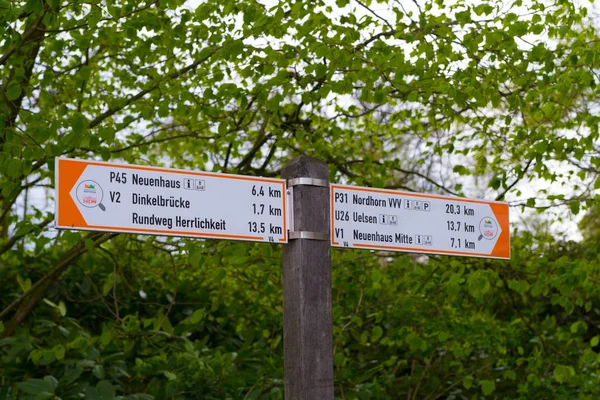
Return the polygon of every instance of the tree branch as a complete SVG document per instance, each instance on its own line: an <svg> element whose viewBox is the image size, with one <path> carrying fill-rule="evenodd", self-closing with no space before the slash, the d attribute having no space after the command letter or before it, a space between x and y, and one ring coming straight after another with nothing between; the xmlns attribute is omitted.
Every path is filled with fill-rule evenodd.
<svg viewBox="0 0 600 400"><path fill-rule="evenodd" d="M25 232L27 233L17 234L13 235L1 248L0 246L0 255L11 249L14 244L19 240L28 234L30 232ZM47 217L45 220L40 223L36 225L37 228L42 229L46 227L53 219L53 217Z"/></svg>
<svg viewBox="0 0 600 400"><path fill-rule="evenodd" d="M270 134L265 134L267 124L270 116L266 115L263 122L258 135L251 149L237 166L236 170L241 171L245 167L250 164L253 158L263 145L268 141L271 136Z"/></svg>
<svg viewBox="0 0 600 400"><path fill-rule="evenodd" d="M94 128L106 119L142 98L147 94L157 89L163 80L161 80L151 87L147 89L142 90L128 99L121 105L110 108L98 116L89 123L89 128ZM196 68L211 57L221 47L214 47L209 55L201 59L197 60L191 64L169 75L165 80L173 80L177 79L188 72Z"/></svg>
<svg viewBox="0 0 600 400"><path fill-rule="evenodd" d="M0 339L5 338L12 335L16 329L27 317L40 300L44 298L48 289L56 282L64 271L80 256L86 253L88 250L84 243L88 240L94 240L94 248L105 242L117 236L117 233L112 233L106 234L102 232L94 232L81 239L77 245L69 250L47 274L36 282L28 291L24 293L4 310L0 314L0 319L17 306L18 308L0 335Z"/></svg>
<svg viewBox="0 0 600 400"><path fill-rule="evenodd" d="M19 45L15 44L8 49L0 58L0 65L4 65L8 60L23 44L27 43L34 33L38 32L38 29L42 23L45 13L35 21L23 34L21 38Z"/></svg>

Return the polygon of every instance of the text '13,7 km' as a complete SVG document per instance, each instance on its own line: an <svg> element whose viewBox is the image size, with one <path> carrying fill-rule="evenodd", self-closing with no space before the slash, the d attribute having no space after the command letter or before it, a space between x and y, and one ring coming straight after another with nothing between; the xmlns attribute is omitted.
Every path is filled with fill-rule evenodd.
<svg viewBox="0 0 600 400"><path fill-rule="evenodd" d="M331 246L380 250L399 251L506 259L510 259L509 220L509 209L506 203L371 188L339 185L331 185Z"/></svg>

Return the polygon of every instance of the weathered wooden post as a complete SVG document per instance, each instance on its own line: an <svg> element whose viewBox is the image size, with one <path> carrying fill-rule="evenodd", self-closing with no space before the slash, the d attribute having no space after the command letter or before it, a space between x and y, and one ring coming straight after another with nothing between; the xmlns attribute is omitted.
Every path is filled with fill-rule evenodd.
<svg viewBox="0 0 600 400"><path fill-rule="evenodd" d="M289 243L283 248L284 346L284 366L285 400L332 400L334 396L332 332L331 273L330 246L330 196L327 165L321 161L310 157L300 156L285 166L282 171L282 178L286 179L293 198Z"/></svg>

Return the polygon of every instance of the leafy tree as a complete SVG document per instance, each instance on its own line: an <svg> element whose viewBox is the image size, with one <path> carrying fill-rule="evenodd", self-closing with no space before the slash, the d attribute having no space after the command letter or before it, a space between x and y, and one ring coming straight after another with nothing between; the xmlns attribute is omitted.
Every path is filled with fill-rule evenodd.
<svg viewBox="0 0 600 400"><path fill-rule="evenodd" d="M273 3L250 0L208 0L193 5L180 0L67 2L59 0L0 1L0 337L0 398L259 398L283 398L280 249L266 245L50 231L54 157L67 156L277 177L284 163L301 153L318 157L330 164L332 181L374 186L513 200L513 205L542 210L566 204L572 213L594 203L599 181L597 93L598 34L585 8L566 1L463 2L416 1L409 6L398 2L297 0ZM511 262L344 251L334 251L334 335L337 397L346 398L597 398L597 247L591 239L581 243L561 242L543 232L515 231ZM530 180L553 183L534 195L525 193Z"/></svg>

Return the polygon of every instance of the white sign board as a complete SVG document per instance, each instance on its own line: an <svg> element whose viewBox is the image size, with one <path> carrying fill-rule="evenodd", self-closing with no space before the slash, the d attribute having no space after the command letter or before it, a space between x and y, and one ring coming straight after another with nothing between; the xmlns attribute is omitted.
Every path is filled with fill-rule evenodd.
<svg viewBox="0 0 600 400"><path fill-rule="evenodd" d="M509 220L508 204L504 203L370 188L338 185L331 185L331 246L455 255L506 259L510 259Z"/></svg>
<svg viewBox="0 0 600 400"><path fill-rule="evenodd" d="M56 178L57 194L56 227L62 229L92 230L211 238L283 243L287 241L285 180L150 167L68 159L61 158L56 160Z"/></svg>

